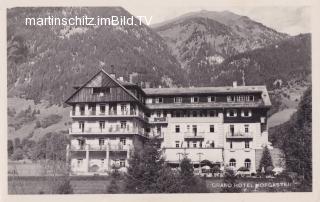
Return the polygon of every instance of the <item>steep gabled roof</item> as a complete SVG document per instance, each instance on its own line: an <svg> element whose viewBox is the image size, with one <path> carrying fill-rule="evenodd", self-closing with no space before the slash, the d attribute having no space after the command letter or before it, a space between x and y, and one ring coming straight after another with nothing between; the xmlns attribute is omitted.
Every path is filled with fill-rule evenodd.
<svg viewBox="0 0 320 202"><path fill-rule="evenodd" d="M141 104L140 100L133 94L127 89L122 85L121 84L121 83L111 76L106 72L102 69L98 72L90 79L75 91L65 102L68 104L72 103L70 102L83 88L87 87L90 82L93 82L99 74L102 74L112 81L115 85L119 87L129 96L135 101L139 102ZM102 85L101 87L103 87Z"/></svg>

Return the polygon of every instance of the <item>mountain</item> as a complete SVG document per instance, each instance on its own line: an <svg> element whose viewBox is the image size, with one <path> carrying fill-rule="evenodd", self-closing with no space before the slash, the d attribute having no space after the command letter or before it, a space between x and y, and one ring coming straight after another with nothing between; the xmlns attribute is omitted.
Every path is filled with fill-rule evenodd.
<svg viewBox="0 0 320 202"><path fill-rule="evenodd" d="M228 11L219 12L209 11L202 11L187 14L169 21L159 24L153 26L153 28L166 42L170 48L172 53L180 63L182 68L186 69L190 76L197 77L197 72L202 71L206 73L210 70L207 69L213 69L227 58L236 54L264 47L288 38L291 37L286 34L280 33L263 25L263 24L256 22L245 16L241 16ZM189 85L199 85L190 78Z"/></svg>
<svg viewBox="0 0 320 202"><path fill-rule="evenodd" d="M168 86L183 82L183 75L176 59L169 53L168 48L163 39L147 26L143 25L134 26L130 25L124 25L112 26L108 25L94 26L25 26L25 18L30 17L38 18L52 16L58 18L80 17L85 16L97 18L114 16L129 17L133 16L121 7L108 7L106 8L16 8L8 9L7 16L8 70L8 96L13 97L18 97L35 100L37 104L42 100L48 100L52 104L61 104L73 91L72 87L83 83L101 68L109 72L114 72L119 76L123 76L128 80L130 73L136 72L140 73L141 80L153 81L153 85L163 85Z"/></svg>
<svg viewBox="0 0 320 202"><path fill-rule="evenodd" d="M303 34L301 35L295 36L266 47L249 51L232 56L228 58L211 72L212 78L211 76L212 85L225 85L237 81L239 85L267 85L268 90L270 91L273 107L270 112L270 114L287 109L292 109L282 114L281 117L271 117L270 121L277 120L279 125L279 118L286 118L280 122L287 121L290 117L285 115L290 111L291 114L296 110L304 92L311 84L311 34Z"/></svg>

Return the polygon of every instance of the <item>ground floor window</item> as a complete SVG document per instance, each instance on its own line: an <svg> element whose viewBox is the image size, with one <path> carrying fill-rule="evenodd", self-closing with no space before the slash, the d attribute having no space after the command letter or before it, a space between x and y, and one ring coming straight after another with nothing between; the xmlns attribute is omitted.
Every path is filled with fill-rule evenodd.
<svg viewBox="0 0 320 202"><path fill-rule="evenodd" d="M120 138L120 142L122 145L126 145L126 138Z"/></svg>
<svg viewBox="0 0 320 202"><path fill-rule="evenodd" d="M78 167L82 165L83 161L83 159L77 159L77 165Z"/></svg>
<svg viewBox="0 0 320 202"><path fill-rule="evenodd" d="M230 159L229 164L229 166L234 167L236 167L236 160L234 159Z"/></svg>
<svg viewBox="0 0 320 202"><path fill-rule="evenodd" d="M251 165L251 160L249 159L245 159L245 160L244 164L246 168L250 169Z"/></svg>
<svg viewBox="0 0 320 202"><path fill-rule="evenodd" d="M125 163L125 159L121 159L120 162L120 167L125 167L126 166Z"/></svg>

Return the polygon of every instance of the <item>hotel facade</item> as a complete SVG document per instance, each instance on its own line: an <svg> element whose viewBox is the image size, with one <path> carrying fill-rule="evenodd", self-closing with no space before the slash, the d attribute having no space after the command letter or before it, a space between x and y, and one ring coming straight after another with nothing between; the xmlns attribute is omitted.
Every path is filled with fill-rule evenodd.
<svg viewBox="0 0 320 202"><path fill-rule="evenodd" d="M142 88L136 84L124 81L122 77L116 79L115 75L107 73L102 69L87 82L76 90L66 102L72 107L70 115L73 120L69 132L71 143L67 148L67 155L71 168L71 173L75 175L106 174L115 166L125 171L128 164L128 160L133 151L143 149L144 142L150 138L156 138L160 139L163 156L168 164L174 167L178 166L183 157L189 158L196 168L205 160L221 168L230 167L237 169L245 166L251 173L255 173L257 168L256 162L263 147L268 145L267 112L271 106L269 95L265 86L239 86L234 82L232 86L218 87L170 88Z"/></svg>

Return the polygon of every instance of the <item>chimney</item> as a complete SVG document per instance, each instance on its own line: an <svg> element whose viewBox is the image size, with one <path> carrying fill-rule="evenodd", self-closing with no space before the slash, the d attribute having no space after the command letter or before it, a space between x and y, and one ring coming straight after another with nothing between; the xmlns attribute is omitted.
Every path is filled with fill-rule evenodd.
<svg viewBox="0 0 320 202"><path fill-rule="evenodd" d="M145 88L150 88L150 82L145 82Z"/></svg>
<svg viewBox="0 0 320 202"><path fill-rule="evenodd" d="M124 80L123 76L122 76L118 78L118 80L123 82Z"/></svg>
<svg viewBox="0 0 320 202"><path fill-rule="evenodd" d="M136 72L132 72L129 76L129 81L130 83L134 83L134 78L138 76L138 73Z"/></svg>
<svg viewBox="0 0 320 202"><path fill-rule="evenodd" d="M233 81L233 87L236 88L237 86L237 81Z"/></svg>
<svg viewBox="0 0 320 202"><path fill-rule="evenodd" d="M116 74L114 73L110 73L110 75L112 78L116 78Z"/></svg>

